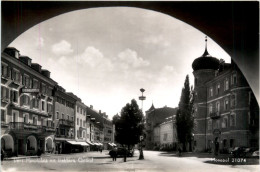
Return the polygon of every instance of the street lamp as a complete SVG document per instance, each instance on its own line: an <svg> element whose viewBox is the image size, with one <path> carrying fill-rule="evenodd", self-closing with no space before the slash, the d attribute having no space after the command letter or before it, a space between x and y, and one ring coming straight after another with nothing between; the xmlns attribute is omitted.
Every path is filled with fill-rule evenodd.
<svg viewBox="0 0 260 172"><path fill-rule="evenodd" d="M141 144L140 151L139 160L143 160L144 159L142 147L143 147L142 141L143 143L143 136L140 136L140 146ZM143 112L143 102L146 98L147 97L143 96L143 92L146 90L142 88L140 90L142 94L139 98L140 101L141 99L142 103L142 114Z"/></svg>
<svg viewBox="0 0 260 172"><path fill-rule="evenodd" d="M141 99L142 103L142 113L143 111L143 100L147 99L145 98L147 97L143 96L143 92L146 90L142 88L140 90L142 94L139 98L140 101Z"/></svg>

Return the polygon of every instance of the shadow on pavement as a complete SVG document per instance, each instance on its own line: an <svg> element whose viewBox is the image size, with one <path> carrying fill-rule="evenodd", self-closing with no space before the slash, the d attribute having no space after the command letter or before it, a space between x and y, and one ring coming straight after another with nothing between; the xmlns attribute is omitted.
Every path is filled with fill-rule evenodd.
<svg viewBox="0 0 260 172"><path fill-rule="evenodd" d="M178 155L178 152L163 152L158 155L160 156L175 157L190 157L205 158L214 158L214 155L210 153L201 153L187 152L183 152L181 156ZM218 155L221 157L223 156L224 157L228 156L226 155Z"/></svg>
<svg viewBox="0 0 260 172"><path fill-rule="evenodd" d="M109 156L103 156L101 157L91 157L94 159L113 159Z"/></svg>

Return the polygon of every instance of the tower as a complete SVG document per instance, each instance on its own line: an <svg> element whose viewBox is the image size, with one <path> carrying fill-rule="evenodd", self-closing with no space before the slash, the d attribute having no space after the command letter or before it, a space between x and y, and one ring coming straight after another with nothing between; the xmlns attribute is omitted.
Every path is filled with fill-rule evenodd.
<svg viewBox="0 0 260 172"><path fill-rule="evenodd" d="M217 58L213 57L208 53L207 48L207 36L205 39L205 50L203 54L199 57L194 60L192 64L194 79L194 120L195 124L194 135L194 143L196 147L196 151L197 150L201 151L206 149L206 140L207 134L206 136L207 116L207 96L208 92L205 83L213 79L219 67L219 61Z"/></svg>

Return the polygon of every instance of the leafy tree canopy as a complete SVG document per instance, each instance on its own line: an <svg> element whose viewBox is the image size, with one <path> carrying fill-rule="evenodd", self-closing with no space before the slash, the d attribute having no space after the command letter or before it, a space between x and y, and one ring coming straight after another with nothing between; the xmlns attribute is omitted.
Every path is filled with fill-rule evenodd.
<svg viewBox="0 0 260 172"><path fill-rule="evenodd" d="M113 118L113 122L115 125L116 134L115 136L115 140L119 143L123 145L128 145L128 147L131 145L137 144L139 141L139 136L143 134L144 124L144 117L142 111L140 110L138 105L135 99L131 100L131 103L128 103L122 108L120 116L116 114Z"/></svg>

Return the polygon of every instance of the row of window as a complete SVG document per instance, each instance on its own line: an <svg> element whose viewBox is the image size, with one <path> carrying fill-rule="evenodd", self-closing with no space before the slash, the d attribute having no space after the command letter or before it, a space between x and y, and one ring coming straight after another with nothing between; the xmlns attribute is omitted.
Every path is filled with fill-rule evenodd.
<svg viewBox="0 0 260 172"><path fill-rule="evenodd" d="M9 98L11 102L18 103L18 91L12 90L10 90L6 87L1 86L1 99L4 100L9 100ZM40 100L36 98L31 99L31 102L30 99L31 98L27 95L23 95L20 97L20 101L21 105L25 105L30 106L30 101L32 104L32 107L35 108L39 109L40 107ZM47 103L47 112L52 112L52 105ZM45 101L42 101L41 104L41 110L44 111L45 111Z"/></svg>
<svg viewBox="0 0 260 172"><path fill-rule="evenodd" d="M233 72L231 76L231 85L236 85L237 83L237 73L235 72ZM229 80L227 77L224 81L224 91L225 91L229 90ZM216 86L215 95L219 95L220 93L221 88L221 84L219 82ZM209 90L209 97L213 97L214 95L213 87L210 87Z"/></svg>
<svg viewBox="0 0 260 172"><path fill-rule="evenodd" d="M65 99L62 98L57 96L57 102L64 105L65 106L72 108L74 108L74 107L73 103L70 102L65 100Z"/></svg>
<svg viewBox="0 0 260 172"><path fill-rule="evenodd" d="M77 138L90 138L90 136L88 133L87 135L85 131L83 131L79 132L81 131L79 130L77 130ZM93 137L93 136L92 135L92 137Z"/></svg>
<svg viewBox="0 0 260 172"><path fill-rule="evenodd" d="M78 117L77 119L77 125L81 125L79 126L82 127L82 121L83 123L83 127L86 127L86 121L84 120L83 122L81 118L80 121Z"/></svg>
<svg viewBox="0 0 260 172"><path fill-rule="evenodd" d="M48 122L52 122L50 121L45 121L44 123L44 118L41 118L41 122L39 124L38 117L37 115L33 115L32 118L32 124L29 119L29 115L28 113L24 113L23 116L23 122L28 124L39 125L45 125L49 126L48 123ZM1 122L6 122L6 110L1 109Z"/></svg>
<svg viewBox="0 0 260 172"><path fill-rule="evenodd" d="M235 107L236 103L236 94L232 94L230 98L231 100L230 108L231 107ZM229 100L227 97L226 99L224 99L223 106L224 108L222 109L227 110L229 109ZM220 101L217 101L215 105L215 111L216 113L220 113L220 105L221 105ZM214 107L212 103L210 103L209 106L209 114L213 113L213 107Z"/></svg>
<svg viewBox="0 0 260 172"><path fill-rule="evenodd" d="M22 75L18 70L14 69L8 69L10 68L6 65L2 63L2 77L9 78L10 78L17 83L19 83L25 86L25 88L41 89L41 92L50 96L52 95L52 89L51 87L47 87L46 84L42 83L40 83L37 79L33 79L31 78L27 75L26 74Z"/></svg>
<svg viewBox="0 0 260 172"><path fill-rule="evenodd" d="M223 128L227 128L228 126L228 116L224 116L221 121L219 118L218 120L214 120L214 121L211 119L208 120L208 130L217 129ZM236 115L235 113L231 113L230 116L230 121L229 125L230 127L232 126L236 126Z"/></svg>
<svg viewBox="0 0 260 172"><path fill-rule="evenodd" d="M71 119L69 115L68 114L66 119L65 113L64 115L62 112L61 117L59 112L56 112L56 119L65 119L69 120L74 121L74 117L72 115Z"/></svg>
<svg viewBox="0 0 260 172"><path fill-rule="evenodd" d="M78 106L77 107L77 112L81 114L86 115L86 110L85 110L82 108Z"/></svg>

